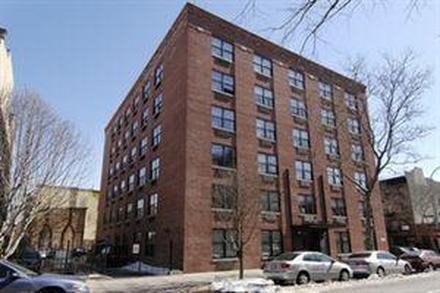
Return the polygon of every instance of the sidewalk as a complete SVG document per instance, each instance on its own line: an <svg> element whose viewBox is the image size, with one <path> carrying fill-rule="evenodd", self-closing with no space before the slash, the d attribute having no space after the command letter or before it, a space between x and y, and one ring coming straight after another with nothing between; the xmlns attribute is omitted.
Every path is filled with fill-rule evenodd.
<svg viewBox="0 0 440 293"><path fill-rule="evenodd" d="M128 292L132 293L137 292L195 292L202 287L211 283L212 281L220 279L234 279L238 278L238 270L233 271L213 272L182 274L178 275L156 276L130 277L124 278L110 278L106 276L97 276L89 277L87 283L93 293L108 292ZM245 277L262 277L262 270L258 269L253 270L245 270Z"/></svg>

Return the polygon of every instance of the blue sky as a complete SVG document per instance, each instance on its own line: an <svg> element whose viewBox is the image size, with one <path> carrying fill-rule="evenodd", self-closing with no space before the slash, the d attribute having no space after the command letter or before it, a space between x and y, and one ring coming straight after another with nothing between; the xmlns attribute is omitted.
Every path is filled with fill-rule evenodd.
<svg viewBox="0 0 440 293"><path fill-rule="evenodd" d="M36 90L66 118L73 121L83 133L91 147L93 160L90 180L83 187L99 187L104 139L104 126L131 86L186 1L180 0L111 1L35 0L0 0L0 25L9 29L8 42L13 55L16 85L20 87L26 86ZM347 58L362 55L372 62L378 59L383 52L400 53L411 47L417 55L422 65L430 66L433 71L433 86L422 101L427 109L426 121L437 128L429 137L417 143L417 151L431 158L420 163L427 176L440 162L440 73L438 69L440 64L440 1L427 0L424 7L407 17L403 1L396 0L384 7L377 7L365 13L359 12L350 17L343 17L326 29L314 53L308 52L308 57L341 72ZM252 18L240 19L239 24L276 42L280 40L280 34L270 34L265 29L282 19L287 0L260 1L260 11ZM230 0L206 1L199 0L191 2L232 21L243 7L243 1ZM297 49L299 44L295 40L285 46ZM440 170L435 177L440 180Z"/></svg>

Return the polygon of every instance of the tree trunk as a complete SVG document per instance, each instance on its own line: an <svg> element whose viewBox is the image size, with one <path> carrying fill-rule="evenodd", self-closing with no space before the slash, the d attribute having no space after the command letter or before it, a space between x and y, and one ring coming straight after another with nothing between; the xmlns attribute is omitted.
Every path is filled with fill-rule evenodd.
<svg viewBox="0 0 440 293"><path fill-rule="evenodd" d="M238 251L239 265L239 279L243 279L244 275L244 271L243 254L243 250L241 247L239 253Z"/></svg>

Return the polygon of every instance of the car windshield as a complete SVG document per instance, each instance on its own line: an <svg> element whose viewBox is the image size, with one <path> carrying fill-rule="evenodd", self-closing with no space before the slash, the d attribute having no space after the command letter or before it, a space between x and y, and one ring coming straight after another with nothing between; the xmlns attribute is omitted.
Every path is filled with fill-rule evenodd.
<svg viewBox="0 0 440 293"><path fill-rule="evenodd" d="M288 253L284 253L274 258L276 259L273 260L292 260L296 258L299 254L300 253L290 252L286 252Z"/></svg>
<svg viewBox="0 0 440 293"><path fill-rule="evenodd" d="M355 253L351 254L348 258L367 258L371 256L371 253Z"/></svg>
<svg viewBox="0 0 440 293"><path fill-rule="evenodd" d="M38 273L24 267L14 263L7 261L5 261L7 264L9 266L21 273L30 276L35 276L39 275Z"/></svg>

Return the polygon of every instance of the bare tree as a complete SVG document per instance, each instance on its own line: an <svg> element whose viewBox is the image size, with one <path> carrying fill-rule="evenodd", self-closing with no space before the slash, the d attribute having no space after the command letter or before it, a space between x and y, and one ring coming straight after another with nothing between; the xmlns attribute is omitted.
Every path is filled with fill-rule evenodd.
<svg viewBox="0 0 440 293"><path fill-rule="evenodd" d="M3 152L2 161L0 205L0 256L7 258L13 254L35 218L49 212L67 199L55 192L43 192L49 186L68 186L77 185L86 175L86 167L88 151L79 134L72 124L62 118L34 92L24 90L13 93L11 100L10 113L12 120L11 126L2 133L1 141L6 142L5 135L10 138L10 143L2 145Z"/></svg>
<svg viewBox="0 0 440 293"><path fill-rule="evenodd" d="M369 13L377 7L385 8L392 1L386 0L297 0L289 3L285 10L285 17L277 24L267 29L272 32L280 32L282 37L282 43L290 42L293 39L300 40L301 46L300 52L303 52L308 45L312 42L313 50L315 49L316 41L320 39L321 32L334 21L343 17L350 17L358 11ZM258 0L249 0L244 3L243 9L239 13L236 19L243 18L250 14L254 14L259 10ZM407 2L406 9L407 18L413 12L419 10L424 3L424 0L404 0Z"/></svg>
<svg viewBox="0 0 440 293"><path fill-rule="evenodd" d="M353 63L349 70L352 77L365 83L367 86L368 106L366 97L357 99L357 109L351 114L359 123L359 130L363 134L364 155L372 154L375 164L364 169L365 177L356 177L351 174L344 174L344 178L353 184L362 193L364 200L366 235L366 243L369 249L373 249L375 245L373 210L371 200L373 194L383 173L397 167L417 163L422 157L413 149L413 143L429 134L432 128L420 122L424 112L421 106L421 100L425 92L429 87L430 71L415 64L415 57L410 51L399 57L383 56L383 64L376 68L369 70L361 60ZM365 111L370 115L364 115Z"/></svg>
<svg viewBox="0 0 440 293"><path fill-rule="evenodd" d="M213 206L217 223L226 230L222 237L226 245L226 249L233 255L237 257L239 262L239 278L243 279L244 263L244 257L246 252L246 248L249 242L252 241L259 223L260 206L261 202L259 195L258 189L255 183L258 178L250 178L249 174L238 174L234 172L230 172L224 176L222 182L213 186L212 194L213 196Z"/></svg>

